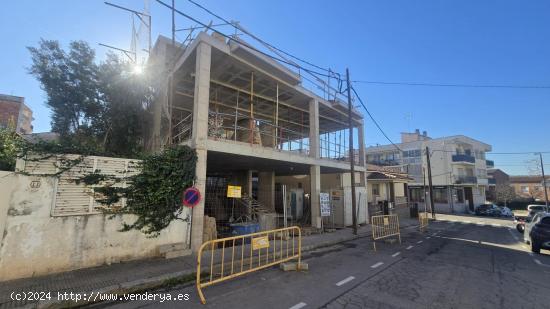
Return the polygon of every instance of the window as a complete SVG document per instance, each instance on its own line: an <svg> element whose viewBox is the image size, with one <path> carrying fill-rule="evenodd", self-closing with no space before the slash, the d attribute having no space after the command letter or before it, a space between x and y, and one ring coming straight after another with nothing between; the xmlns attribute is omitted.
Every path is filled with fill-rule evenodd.
<svg viewBox="0 0 550 309"><path fill-rule="evenodd" d="M447 197L447 189L445 188L434 188L433 193L434 191L434 202L437 203L446 203L448 202Z"/></svg>
<svg viewBox="0 0 550 309"><path fill-rule="evenodd" d="M521 192L524 193L528 194L530 191L529 192L529 187L527 186L521 186Z"/></svg>
<svg viewBox="0 0 550 309"><path fill-rule="evenodd" d="M463 189L454 189L456 190L456 194L457 202L459 203L463 203L464 201L464 194Z"/></svg>
<svg viewBox="0 0 550 309"><path fill-rule="evenodd" d="M404 158L413 157L420 157L421 155L421 150L419 149L415 149L417 150L407 150L403 151L403 156Z"/></svg>
<svg viewBox="0 0 550 309"><path fill-rule="evenodd" d="M380 194L379 188L379 184L372 184L372 195L375 196L379 196Z"/></svg>

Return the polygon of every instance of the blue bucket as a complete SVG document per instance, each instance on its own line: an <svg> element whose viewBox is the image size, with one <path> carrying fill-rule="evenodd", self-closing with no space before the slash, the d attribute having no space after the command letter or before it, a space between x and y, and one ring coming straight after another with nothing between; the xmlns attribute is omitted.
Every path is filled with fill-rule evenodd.
<svg viewBox="0 0 550 309"><path fill-rule="evenodd" d="M245 235L258 232L260 231L260 227L259 223L236 223L234 224L230 224L231 230L231 234L234 236L238 236Z"/></svg>

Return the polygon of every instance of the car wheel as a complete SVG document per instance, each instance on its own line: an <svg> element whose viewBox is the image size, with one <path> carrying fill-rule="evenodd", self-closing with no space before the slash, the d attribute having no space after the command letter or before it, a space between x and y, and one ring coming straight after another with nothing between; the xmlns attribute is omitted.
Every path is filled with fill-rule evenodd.
<svg viewBox="0 0 550 309"><path fill-rule="evenodd" d="M517 231L523 234L525 229L525 227L521 224L517 224L516 227Z"/></svg>
<svg viewBox="0 0 550 309"><path fill-rule="evenodd" d="M541 249L541 245L537 242L535 241L531 241L531 250L534 254L535 253L539 254Z"/></svg>

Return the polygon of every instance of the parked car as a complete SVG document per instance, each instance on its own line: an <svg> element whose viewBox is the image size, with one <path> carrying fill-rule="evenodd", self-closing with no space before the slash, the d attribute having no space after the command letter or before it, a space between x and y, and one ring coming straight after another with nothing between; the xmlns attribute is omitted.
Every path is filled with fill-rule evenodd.
<svg viewBox="0 0 550 309"><path fill-rule="evenodd" d="M534 214L538 212L542 212L546 211L546 206L544 205L540 205L532 204L527 206L527 209L529 213L534 215Z"/></svg>
<svg viewBox="0 0 550 309"><path fill-rule="evenodd" d="M513 217L513 213L511 209L507 207L503 206L505 207L500 207L501 209L501 216L506 217Z"/></svg>
<svg viewBox="0 0 550 309"><path fill-rule="evenodd" d="M529 235L530 239L531 247L531 251L535 253L540 253L540 249L550 249L550 213L539 213L538 215L537 222L532 225Z"/></svg>
<svg viewBox="0 0 550 309"><path fill-rule="evenodd" d="M527 217L525 221L525 227L523 239L526 244L530 244L530 234L532 227L540 221L540 219L550 213L540 212L536 213L531 217Z"/></svg>
<svg viewBox="0 0 550 309"><path fill-rule="evenodd" d="M525 224L531 222L533 218L533 217L536 213L545 211L546 208L545 205L536 205L532 204L527 206L527 211L515 211L514 214L514 223L516 224L516 228L520 233L524 233L525 229Z"/></svg>
<svg viewBox="0 0 550 309"><path fill-rule="evenodd" d="M478 206L475 210L475 214L481 216L488 216L499 217L504 216L511 217L512 213L510 209L506 207L500 207L494 204L485 204Z"/></svg>
<svg viewBox="0 0 550 309"><path fill-rule="evenodd" d="M493 211L493 204L485 204L477 206L474 211L476 215L481 216L486 216L490 215Z"/></svg>

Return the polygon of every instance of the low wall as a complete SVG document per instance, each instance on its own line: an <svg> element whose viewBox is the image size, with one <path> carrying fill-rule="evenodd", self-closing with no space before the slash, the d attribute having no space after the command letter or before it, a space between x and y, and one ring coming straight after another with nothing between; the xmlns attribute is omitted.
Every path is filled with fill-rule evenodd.
<svg viewBox="0 0 550 309"><path fill-rule="evenodd" d="M118 216L110 220L107 215L99 214L63 216L54 217L51 215L56 179L52 177L40 177L19 175L0 171L0 281L41 275L119 262L120 261L160 256L159 246L176 243L187 243L187 222L174 222L156 238L149 238L139 231L119 232L123 221L132 222L132 215Z"/></svg>

